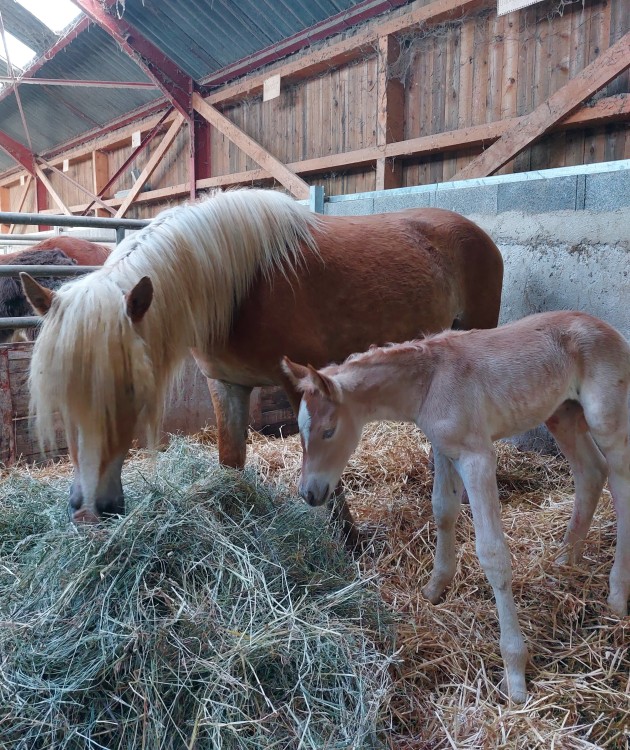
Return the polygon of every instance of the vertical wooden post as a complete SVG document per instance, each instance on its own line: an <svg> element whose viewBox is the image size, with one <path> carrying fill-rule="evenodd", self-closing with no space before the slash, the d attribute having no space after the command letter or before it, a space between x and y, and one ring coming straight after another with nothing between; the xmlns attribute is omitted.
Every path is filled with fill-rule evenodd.
<svg viewBox="0 0 630 750"><path fill-rule="evenodd" d="M40 212L44 210L48 207L48 192L46 187L38 175L35 179L36 184L35 193L35 211ZM38 231L46 231L51 229L51 225L38 225Z"/></svg>
<svg viewBox="0 0 630 750"><path fill-rule="evenodd" d="M103 188L109 180L109 162L107 153L94 150L92 153L93 193L98 196ZM105 209L96 207L93 214L98 217L105 217L110 216ZM103 200L110 195L102 195Z"/></svg>
<svg viewBox="0 0 630 750"><path fill-rule="evenodd" d="M0 211L5 212L11 212L10 201L10 192L9 188L5 187L0 187ZM0 233L9 233L9 225L5 224L0 224Z"/></svg>
<svg viewBox="0 0 630 750"><path fill-rule="evenodd" d="M390 35L379 38L378 45L378 67L377 71L378 101L377 124L377 147L404 140L404 87L401 81L390 77L389 72L390 66L398 57L400 53L399 45L395 37ZM378 159L376 163L376 190L396 188L402 186L402 166L401 161L383 157Z"/></svg>

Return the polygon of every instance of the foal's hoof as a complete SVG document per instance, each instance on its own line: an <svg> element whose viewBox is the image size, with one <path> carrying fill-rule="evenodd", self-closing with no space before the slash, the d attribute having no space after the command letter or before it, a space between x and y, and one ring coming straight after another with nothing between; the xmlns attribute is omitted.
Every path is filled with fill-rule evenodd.
<svg viewBox="0 0 630 750"><path fill-rule="evenodd" d="M609 608L613 614L622 619L628 615L627 597L624 593L617 594L613 594L612 591L608 598L607 603Z"/></svg>
<svg viewBox="0 0 630 750"><path fill-rule="evenodd" d="M445 587L440 587L433 584L429 583L423 587L422 586L421 592L424 598L428 600L431 604L436 605L442 600L445 589Z"/></svg>
<svg viewBox="0 0 630 750"><path fill-rule="evenodd" d="M511 684L505 676L499 686L499 691L509 700L516 704L524 704L527 700L527 690L524 679L519 679L513 681L517 684Z"/></svg>

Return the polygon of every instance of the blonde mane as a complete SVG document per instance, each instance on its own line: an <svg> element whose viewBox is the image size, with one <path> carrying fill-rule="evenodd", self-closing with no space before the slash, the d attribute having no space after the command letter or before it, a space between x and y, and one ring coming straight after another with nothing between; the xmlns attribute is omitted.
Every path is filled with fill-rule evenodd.
<svg viewBox="0 0 630 750"><path fill-rule="evenodd" d="M225 192L207 200L161 212L146 228L122 241L99 271L60 287L34 346L30 377L31 409L37 416L37 427L42 443L54 437L53 413L59 411L66 430L80 427L95 439L105 440L117 423L117 395L124 389L131 393L151 436L155 438L161 420L165 393L174 373L191 346L204 350L227 339L235 310L259 274L267 278L277 271L289 276L302 262L304 246L317 251L311 232L319 219L289 197L271 190L241 190ZM143 321L135 327L126 315L124 297L143 276L150 276L154 289L153 301Z"/></svg>

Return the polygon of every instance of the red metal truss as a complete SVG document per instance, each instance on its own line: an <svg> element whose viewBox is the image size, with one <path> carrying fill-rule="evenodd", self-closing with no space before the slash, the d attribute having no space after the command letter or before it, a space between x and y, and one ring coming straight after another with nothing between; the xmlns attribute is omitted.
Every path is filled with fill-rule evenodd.
<svg viewBox="0 0 630 750"><path fill-rule="evenodd" d="M32 152L22 144L15 140L7 134L0 130L0 147L4 150L30 174L35 175L34 156Z"/></svg>
<svg viewBox="0 0 630 750"><path fill-rule="evenodd" d="M193 91L193 81L168 57L125 20L106 12L115 3L110 0L104 2L97 0L74 0L75 4L95 23L105 30L157 85L172 104L190 121L192 114L191 96Z"/></svg>

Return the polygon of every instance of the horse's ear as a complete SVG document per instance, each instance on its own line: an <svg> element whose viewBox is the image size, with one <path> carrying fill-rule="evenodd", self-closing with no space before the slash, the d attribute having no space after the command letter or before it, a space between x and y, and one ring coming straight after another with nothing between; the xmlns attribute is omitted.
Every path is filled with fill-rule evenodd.
<svg viewBox="0 0 630 750"><path fill-rule="evenodd" d="M286 356L284 356L281 362L282 370L289 379L294 387L299 391L303 391L306 386L307 388L309 377L309 371L307 367L293 362Z"/></svg>
<svg viewBox="0 0 630 750"><path fill-rule="evenodd" d="M41 285L32 277L28 273L22 272L19 275L24 293L27 299L35 311L41 316L46 315L50 309L55 293L51 290Z"/></svg>
<svg viewBox="0 0 630 750"><path fill-rule="evenodd" d="M341 402L341 395L339 389L333 379L325 375L309 364L308 367L308 372L313 386L324 396L329 400L337 404Z"/></svg>
<svg viewBox="0 0 630 750"><path fill-rule="evenodd" d="M140 280L129 293L125 294L126 308L126 312L132 323L136 324L140 322L150 307L153 297L153 286L151 280L148 276L144 276Z"/></svg>

